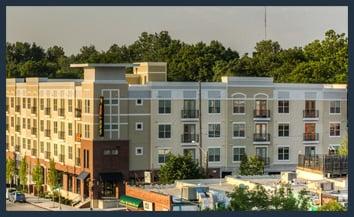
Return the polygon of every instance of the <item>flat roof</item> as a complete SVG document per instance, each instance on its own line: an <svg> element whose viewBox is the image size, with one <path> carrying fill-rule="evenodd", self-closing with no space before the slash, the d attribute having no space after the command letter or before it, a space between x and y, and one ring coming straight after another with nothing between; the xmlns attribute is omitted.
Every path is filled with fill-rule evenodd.
<svg viewBox="0 0 354 217"><path fill-rule="evenodd" d="M97 67L112 67L125 68L130 67L139 66L139 64L127 63L111 64L92 63L85 63L81 64L70 64L70 67L75 68L80 68Z"/></svg>

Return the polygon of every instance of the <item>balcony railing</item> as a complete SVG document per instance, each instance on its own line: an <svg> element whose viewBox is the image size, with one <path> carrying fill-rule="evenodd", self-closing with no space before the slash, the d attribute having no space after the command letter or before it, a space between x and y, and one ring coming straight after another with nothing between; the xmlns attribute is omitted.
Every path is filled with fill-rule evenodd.
<svg viewBox="0 0 354 217"><path fill-rule="evenodd" d="M43 132L45 133L45 137L51 137L51 130L49 129L47 129Z"/></svg>
<svg viewBox="0 0 354 217"><path fill-rule="evenodd" d="M319 110L315 110L311 109L312 110L303 110L303 118L318 118L319 116Z"/></svg>
<svg viewBox="0 0 354 217"><path fill-rule="evenodd" d="M254 110L254 118L270 118L270 110L261 110L258 109Z"/></svg>
<svg viewBox="0 0 354 217"><path fill-rule="evenodd" d="M16 105L15 108L15 112L20 112L21 110L21 106L20 105Z"/></svg>
<svg viewBox="0 0 354 217"><path fill-rule="evenodd" d="M270 134L268 133L255 133L253 139L254 142L269 142L270 140Z"/></svg>
<svg viewBox="0 0 354 217"><path fill-rule="evenodd" d="M59 108L58 111L58 116L63 117L65 116L65 109L63 108Z"/></svg>
<svg viewBox="0 0 354 217"><path fill-rule="evenodd" d="M319 134L317 133L304 133L303 136L303 141L318 141L319 139Z"/></svg>
<svg viewBox="0 0 354 217"><path fill-rule="evenodd" d="M192 119L199 118L199 110L181 110L181 118L184 119Z"/></svg>
<svg viewBox="0 0 354 217"><path fill-rule="evenodd" d="M37 156L37 149L33 149L35 148L31 149L31 155L33 156Z"/></svg>
<svg viewBox="0 0 354 217"><path fill-rule="evenodd" d="M32 135L36 135L37 133L37 128L31 128L31 133Z"/></svg>
<svg viewBox="0 0 354 217"><path fill-rule="evenodd" d="M199 142L199 134L192 134L184 133L186 134L182 134L181 137L181 142L184 143L192 143L193 141L195 142Z"/></svg>
<svg viewBox="0 0 354 217"><path fill-rule="evenodd" d="M81 142L81 133L76 133L75 138L75 142Z"/></svg>
<svg viewBox="0 0 354 217"><path fill-rule="evenodd" d="M50 159L51 155L51 152L47 151L45 153L45 157L44 155L45 159Z"/></svg>
<svg viewBox="0 0 354 217"><path fill-rule="evenodd" d="M20 145L15 145L15 152L20 152Z"/></svg>
<svg viewBox="0 0 354 217"><path fill-rule="evenodd" d="M58 134L58 138L62 140L66 139L65 138L65 132L63 131L59 131Z"/></svg>
<svg viewBox="0 0 354 217"><path fill-rule="evenodd" d="M37 114L37 107L31 107L31 114Z"/></svg>
<svg viewBox="0 0 354 217"><path fill-rule="evenodd" d="M48 107L47 106L44 110L44 114L48 116L51 114L51 109Z"/></svg>
<svg viewBox="0 0 354 217"><path fill-rule="evenodd" d="M75 118L81 118L82 114L82 109L76 108L75 111Z"/></svg>
<svg viewBox="0 0 354 217"><path fill-rule="evenodd" d="M21 126L19 125L15 125L15 130L16 132L20 132L21 128Z"/></svg>
<svg viewBox="0 0 354 217"><path fill-rule="evenodd" d="M65 159L65 156L62 154L60 154L59 157L59 162L64 163Z"/></svg>
<svg viewBox="0 0 354 217"><path fill-rule="evenodd" d="M77 157L75 159L75 164L76 166L80 166L80 159L81 158Z"/></svg>
<svg viewBox="0 0 354 217"><path fill-rule="evenodd" d="M298 167L307 168L320 171L324 174L329 174L332 176L340 176L347 175L348 173L348 157L346 156L332 155L298 155Z"/></svg>

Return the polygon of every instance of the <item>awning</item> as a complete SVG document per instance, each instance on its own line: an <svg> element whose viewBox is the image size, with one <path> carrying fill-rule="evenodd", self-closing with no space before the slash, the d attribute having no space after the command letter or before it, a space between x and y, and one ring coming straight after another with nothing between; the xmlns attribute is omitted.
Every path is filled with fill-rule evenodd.
<svg viewBox="0 0 354 217"><path fill-rule="evenodd" d="M78 175L77 179L84 180L88 177L89 173L85 171L83 171Z"/></svg>
<svg viewBox="0 0 354 217"><path fill-rule="evenodd" d="M122 182L124 179L124 177L122 173L118 172L116 173L101 173L99 174L100 178L102 181L117 182Z"/></svg>
<svg viewBox="0 0 354 217"><path fill-rule="evenodd" d="M143 204L142 201L143 203L143 201L137 198L131 197L126 195L122 195L119 200L119 203L123 205L130 206L136 208L141 208Z"/></svg>

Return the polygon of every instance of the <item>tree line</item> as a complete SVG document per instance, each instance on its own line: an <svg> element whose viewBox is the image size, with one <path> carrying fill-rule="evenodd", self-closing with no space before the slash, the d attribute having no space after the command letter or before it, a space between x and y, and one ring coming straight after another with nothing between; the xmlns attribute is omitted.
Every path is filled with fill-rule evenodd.
<svg viewBox="0 0 354 217"><path fill-rule="evenodd" d="M321 41L317 39L302 47L282 48L278 42L270 40L264 40L256 43L253 53L240 56L239 52L230 48L226 48L221 42L214 40L209 43L200 42L191 44L172 38L166 30L154 34L143 32L131 45L123 45L113 44L107 51L99 51L92 45L82 47L78 54L66 55L63 48L59 46L54 46L44 49L35 43L30 44L26 42L7 43L6 50L6 74L8 78L42 76L53 78L83 78L82 71L69 66L73 63L109 63L142 62L147 61L168 63L168 81L219 81L222 76L266 76L273 77L275 82L316 83L346 83L348 72L348 38L344 33L338 34L333 30L328 30Z"/></svg>

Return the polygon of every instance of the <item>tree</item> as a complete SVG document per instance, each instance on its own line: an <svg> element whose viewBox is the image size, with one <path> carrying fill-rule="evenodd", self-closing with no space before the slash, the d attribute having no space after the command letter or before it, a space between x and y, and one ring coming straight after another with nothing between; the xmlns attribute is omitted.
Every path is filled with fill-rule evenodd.
<svg viewBox="0 0 354 217"><path fill-rule="evenodd" d="M264 173L264 161L260 158L257 156L253 156L248 158L247 156L244 156L241 161L240 168L240 175L246 175L244 176L251 175L263 175Z"/></svg>
<svg viewBox="0 0 354 217"><path fill-rule="evenodd" d="M346 211L346 208L336 201L334 200L332 200L327 203L321 206L318 210L319 211Z"/></svg>
<svg viewBox="0 0 354 217"><path fill-rule="evenodd" d="M19 173L20 183L22 186L22 190L24 190L24 187L27 183L27 166L26 159L24 156L20 164L20 166Z"/></svg>
<svg viewBox="0 0 354 217"><path fill-rule="evenodd" d="M10 185L11 188L13 177L15 176L16 172L16 163L14 159L8 158L10 159L6 159L6 179L7 181Z"/></svg>
<svg viewBox="0 0 354 217"><path fill-rule="evenodd" d="M39 200L39 197L42 185L43 185L43 178L44 178L42 173L42 169L40 165L39 159L37 159L37 162L34 168L33 169L32 174L32 178L35 185L38 197Z"/></svg>
<svg viewBox="0 0 354 217"><path fill-rule="evenodd" d="M295 211L306 211L309 209L310 203L310 199L307 195L307 193L304 189L299 192L297 197L295 197L290 185L281 185L279 189L275 189L277 190L272 195L270 199L270 203L272 207L272 209L278 210Z"/></svg>
<svg viewBox="0 0 354 217"><path fill-rule="evenodd" d="M349 136L345 135L342 140L341 144L338 150L338 154L341 156L348 156L348 137Z"/></svg>
<svg viewBox="0 0 354 217"><path fill-rule="evenodd" d="M182 155L177 155L177 156L170 153L167 155L167 159L164 165L161 166L159 174L159 178L160 182L165 184L169 183L173 183L175 180L190 179L195 179L203 177L202 173L202 169L199 166L197 162L192 159L191 155L181 156Z"/></svg>
<svg viewBox="0 0 354 217"><path fill-rule="evenodd" d="M52 191L53 201L54 203L54 189L58 184L58 175L57 171L55 167L55 163L53 158L52 158L49 163L50 163L47 175L47 183L51 190Z"/></svg>

